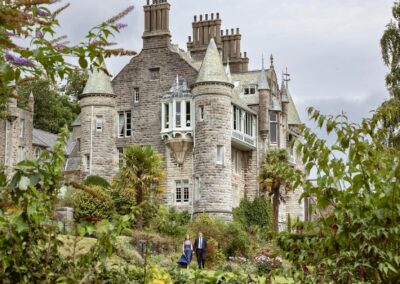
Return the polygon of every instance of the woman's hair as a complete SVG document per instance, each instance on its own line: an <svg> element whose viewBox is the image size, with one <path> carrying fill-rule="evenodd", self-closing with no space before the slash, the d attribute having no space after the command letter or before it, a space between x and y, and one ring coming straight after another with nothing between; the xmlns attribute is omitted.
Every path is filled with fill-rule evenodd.
<svg viewBox="0 0 400 284"><path fill-rule="evenodd" d="M184 240L187 241L185 240L190 240L190 236L188 235L186 235Z"/></svg>

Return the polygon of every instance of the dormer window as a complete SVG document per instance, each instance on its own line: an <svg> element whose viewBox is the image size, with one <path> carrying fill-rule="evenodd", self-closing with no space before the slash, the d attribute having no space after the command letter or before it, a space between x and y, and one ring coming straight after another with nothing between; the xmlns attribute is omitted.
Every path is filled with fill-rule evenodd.
<svg viewBox="0 0 400 284"><path fill-rule="evenodd" d="M256 93L257 86L255 85L250 85L245 87L244 88L244 95L255 95Z"/></svg>

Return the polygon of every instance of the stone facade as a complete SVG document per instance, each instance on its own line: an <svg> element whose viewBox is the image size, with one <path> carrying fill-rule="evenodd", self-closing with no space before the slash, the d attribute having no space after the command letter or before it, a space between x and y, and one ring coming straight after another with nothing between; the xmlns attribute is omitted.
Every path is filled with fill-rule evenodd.
<svg viewBox="0 0 400 284"><path fill-rule="evenodd" d="M93 120L96 115L104 116L106 132L92 138L91 172L111 179L118 169L118 159L115 154L117 150L121 153L127 145L150 145L164 156L167 177L164 183L166 190L162 197L163 203L190 212L195 216L203 212L213 214L228 220L232 219L232 209L238 205L243 197L253 198L259 195L257 178L258 170L266 151L272 147L289 148L288 140L298 138L297 127L301 123L288 89L286 80L280 88L272 60L270 68L248 71L249 60L246 53L242 54L240 49L242 36L238 29L223 33L221 29L222 21L218 15L194 17L193 37L189 37L187 52L172 44L169 23L170 4L165 0L145 4L145 26L143 36L143 48L109 83L109 78L92 75L89 79L87 89L81 99L82 114L74 124L71 152L80 157L80 169L85 172L91 131L95 125ZM297 190L282 207L282 212L303 218L304 206L295 202L301 189ZM294 166L301 166L298 160L292 160Z"/></svg>

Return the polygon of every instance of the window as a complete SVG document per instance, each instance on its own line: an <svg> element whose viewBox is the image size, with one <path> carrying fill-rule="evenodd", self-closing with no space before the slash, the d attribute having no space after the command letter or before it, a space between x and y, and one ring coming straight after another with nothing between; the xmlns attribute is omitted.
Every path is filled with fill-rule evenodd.
<svg viewBox="0 0 400 284"><path fill-rule="evenodd" d="M85 157L85 168L87 172L89 172L91 167L90 155L88 154L86 154Z"/></svg>
<svg viewBox="0 0 400 284"><path fill-rule="evenodd" d="M119 168L122 169L124 165L124 160L123 156L124 150L123 148L118 148L119 160Z"/></svg>
<svg viewBox="0 0 400 284"><path fill-rule="evenodd" d="M25 121L24 119L20 119L20 132L19 137L22 138L24 137L25 127Z"/></svg>
<svg viewBox="0 0 400 284"><path fill-rule="evenodd" d="M139 88L134 88L134 95L133 93L134 97L134 103L139 103L140 97Z"/></svg>
<svg viewBox="0 0 400 284"><path fill-rule="evenodd" d="M160 78L160 68L151 68L153 69L149 69L150 79L151 80L159 80Z"/></svg>
<svg viewBox="0 0 400 284"><path fill-rule="evenodd" d="M119 129L118 127L119 132L119 136L120 138L125 137L130 137L132 133L132 119L130 110L125 112L120 112L119 115Z"/></svg>
<svg viewBox="0 0 400 284"><path fill-rule="evenodd" d="M18 162L20 162L24 160L25 160L25 148L23 146L19 146L21 147L18 147Z"/></svg>
<svg viewBox="0 0 400 284"><path fill-rule="evenodd" d="M169 111L169 104L167 103L165 104L164 105L164 128L168 129L170 125L170 121L169 120L170 116Z"/></svg>
<svg viewBox="0 0 400 284"><path fill-rule="evenodd" d="M273 144L278 144L279 136L279 127L278 114L275 112L270 112L269 117L270 115L270 143Z"/></svg>
<svg viewBox="0 0 400 284"><path fill-rule="evenodd" d="M190 127L191 125L191 104L188 100L186 103L186 127Z"/></svg>
<svg viewBox="0 0 400 284"><path fill-rule="evenodd" d="M95 122L96 124L96 131L101 132L103 129L103 116L96 116Z"/></svg>
<svg viewBox="0 0 400 284"><path fill-rule="evenodd" d="M220 165L223 165L224 163L224 146L220 145L218 145L217 148L216 159L216 163Z"/></svg>
<svg viewBox="0 0 400 284"><path fill-rule="evenodd" d="M184 187L183 185L183 202L189 202L189 182L188 180L184 180L183 183Z"/></svg>
<svg viewBox="0 0 400 284"><path fill-rule="evenodd" d="M200 107L199 105L199 111L200 121L203 121L205 117L204 108L205 107L201 105Z"/></svg>
<svg viewBox="0 0 400 284"><path fill-rule="evenodd" d="M237 108L236 106L233 106L233 126L234 130L237 130L238 129Z"/></svg>
<svg viewBox="0 0 400 284"><path fill-rule="evenodd" d="M79 138L77 138L77 149L79 153L81 150L81 139Z"/></svg>
<svg viewBox="0 0 400 284"><path fill-rule="evenodd" d="M182 190L181 181L176 181L176 202L178 203L182 202Z"/></svg>
<svg viewBox="0 0 400 284"><path fill-rule="evenodd" d="M176 203L188 203L190 198L189 191L189 180L180 180L176 181L176 193L175 191L176 197Z"/></svg>
<svg viewBox="0 0 400 284"><path fill-rule="evenodd" d="M254 85L250 85L252 86L248 86L244 87L244 95L252 95L256 94L256 86Z"/></svg>
<svg viewBox="0 0 400 284"><path fill-rule="evenodd" d="M234 172L237 174L239 174L241 170L241 156L239 151L235 150L232 149L231 157L232 163L233 168L234 166Z"/></svg>
<svg viewBox="0 0 400 284"><path fill-rule="evenodd" d="M179 128L182 126L181 120L182 114L181 116L182 109L182 105L180 101L179 101L177 102L176 103L176 118L175 125L178 129Z"/></svg>
<svg viewBox="0 0 400 284"><path fill-rule="evenodd" d="M35 155L35 159L39 159L42 152L43 151L39 148L35 148L34 155Z"/></svg>

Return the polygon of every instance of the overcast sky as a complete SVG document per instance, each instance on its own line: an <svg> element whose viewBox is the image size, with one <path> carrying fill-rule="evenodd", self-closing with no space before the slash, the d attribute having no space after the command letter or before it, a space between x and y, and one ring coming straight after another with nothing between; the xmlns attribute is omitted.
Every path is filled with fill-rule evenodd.
<svg viewBox="0 0 400 284"><path fill-rule="evenodd" d="M352 120L356 121L367 115L388 97L384 82L384 77L387 71L381 59L379 42L386 25L390 20L393 0L254 0L250 1L238 0L168 0L171 4L170 25L173 42L186 49L187 38L191 33L191 25L194 15L220 12L223 29L240 28L242 35L242 51L247 51L250 59L250 68L259 70L261 63L261 55L273 54L275 58L275 68L278 74L287 66L292 76L290 89L303 121L307 121L305 108L311 105L326 113L335 114L345 111ZM68 35L72 43L80 41L91 27L114 15L130 5L135 5L135 10L122 21L130 26L114 39L123 48L140 51L142 45L143 21L143 5L146 0L71 0L71 7L65 11L60 19L63 33ZM121 59L109 59L107 64L112 74L116 75L130 59L125 57Z"/></svg>

